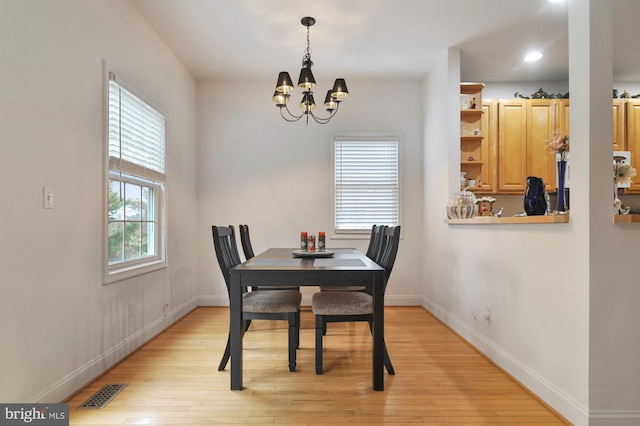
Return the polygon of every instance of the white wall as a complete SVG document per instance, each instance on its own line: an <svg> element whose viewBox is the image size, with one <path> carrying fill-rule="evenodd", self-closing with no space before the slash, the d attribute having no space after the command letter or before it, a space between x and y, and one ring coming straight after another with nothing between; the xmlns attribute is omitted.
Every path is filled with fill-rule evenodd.
<svg viewBox="0 0 640 426"><path fill-rule="evenodd" d="M426 105L433 105L444 98L453 100L448 109L427 109L425 115L425 217L424 240L428 242L425 252L425 306L572 422L578 425L618 426L637 424L640 420L640 373L637 362L640 357L640 342L635 338L640 312L637 308L640 294L633 266L636 256L633 248L640 231L634 226L613 224L609 190L611 175L610 147L602 143L611 133L610 105L612 81L610 44L612 27L609 0L577 0L570 3L570 29L572 172L572 206L570 223L558 225L453 226L444 224L444 213L428 207L436 205L444 206L458 183L458 119L457 101L460 54L453 50L443 55L426 80L423 91ZM491 322L483 321L481 315L486 304L492 305ZM441 179L448 179L451 191L433 190ZM434 158L448 157L448 171ZM448 129L438 128L436 124L448 121ZM441 146L443 138L451 142L449 148ZM620 88L632 87L632 83L623 83ZM448 88L441 83L446 80L450 82Z"/></svg>
<svg viewBox="0 0 640 426"><path fill-rule="evenodd" d="M640 233L639 227L612 223L609 209L611 201L608 191L611 173L611 163L607 156L608 152L601 143L611 134L611 122L599 118L611 112L607 89L612 78L611 68L606 66L612 59L611 50L606 47L611 45L611 32L616 30L616 23L611 20L612 0L581 0L582 8L570 7L570 28L578 26L582 30L570 32L571 66L577 71L570 74L571 90L581 95L576 113L578 123L588 123L588 125L574 125L574 110L572 105L572 132L589 143L588 157L584 167L587 171L580 179L589 181L589 204L585 207L590 213L590 284L589 403L592 426L640 425L640 369L637 364L640 359L640 340L638 336L640 289L634 265L638 263L635 249ZM590 67L590 73L578 72L580 67ZM587 22L591 25L589 34L583 30Z"/></svg>
<svg viewBox="0 0 640 426"><path fill-rule="evenodd" d="M541 89L551 95L564 94L569 92L569 87L568 82L510 82L506 83L500 82L485 82L485 87L483 91L483 99L495 98L496 99L505 99L516 98L515 93L517 92L526 97L530 97L540 89Z"/></svg>
<svg viewBox="0 0 640 426"><path fill-rule="evenodd" d="M425 81L424 87L425 105L435 105L443 99L453 100L446 108L428 108L425 117L425 226L423 239L428 242L423 261L425 265L425 306L506 370L571 420L585 418L588 405L587 382L588 354L588 306L589 276L583 260L588 258L588 223L581 219L579 207L571 213L571 224L555 225L455 226L445 224L445 206L451 193L456 189L459 166L459 111L455 101L459 92L459 51L450 51L442 56ZM481 320L486 304L492 307L491 323ZM449 189L438 183L448 180ZM447 86L442 84L446 79L451 83Z"/></svg>
<svg viewBox="0 0 640 426"><path fill-rule="evenodd" d="M195 84L191 76L125 0L36 0L22 1L0 0L0 124L3 162L0 171L0 269L2 273L0 289L0 402L57 401L65 398L195 304L196 263ZM109 61L154 97L168 114L168 168L169 268L123 282L103 286L101 274L103 198L103 58ZM42 209L42 187L46 185L55 189L55 209Z"/></svg>
<svg viewBox="0 0 640 426"><path fill-rule="evenodd" d="M326 125L284 122L272 101L273 82L219 82L201 83L198 87L198 132L200 144L198 154L199 241L200 271L199 293L203 304L224 305L228 303L226 289L215 258L210 226L246 223L250 226L254 251L260 252L270 247L298 247L300 231L326 231L329 239L331 228L331 143L333 134L343 132L378 132L397 133L402 136L402 176L405 202L404 207L403 235L396 264L388 287L386 301L390 305L419 304L421 291L420 249L424 243L422 239L422 150L420 82L354 81L346 77L350 94L332 121ZM328 239L327 247L356 247L365 251L369 237L357 240ZM312 288L304 289L303 303L309 304ZM297 108L298 90L292 97L293 108ZM332 83L319 81L320 86Z"/></svg>

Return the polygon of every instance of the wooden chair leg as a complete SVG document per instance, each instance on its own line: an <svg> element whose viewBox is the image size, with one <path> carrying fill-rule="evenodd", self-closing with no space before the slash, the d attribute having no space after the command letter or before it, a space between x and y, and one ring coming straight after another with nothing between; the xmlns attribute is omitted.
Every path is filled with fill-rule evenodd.
<svg viewBox="0 0 640 426"><path fill-rule="evenodd" d="M294 372L296 368L296 355L299 337L299 323L297 320L299 314L295 313L289 314L288 322L289 326L288 331L288 338L289 360L289 368L291 372Z"/></svg>
<svg viewBox="0 0 640 426"><path fill-rule="evenodd" d="M315 353L315 367L317 375L323 375L323 340L324 328L326 324L322 315L316 315L315 336L316 336Z"/></svg>
<svg viewBox="0 0 640 426"><path fill-rule="evenodd" d="M390 359L386 345L386 341L383 339L384 360L384 364L387 371L389 375L395 375L395 371L391 362ZM373 325L371 321L368 321L371 333L373 333Z"/></svg>
<svg viewBox="0 0 640 426"><path fill-rule="evenodd" d="M300 340L300 326L301 322L300 317L300 311L297 311L296 314L297 331L296 334L296 344L295 346L297 350L299 348Z"/></svg>
<svg viewBox="0 0 640 426"><path fill-rule="evenodd" d="M225 369L230 357L230 336L228 336L226 347L224 354L222 358L218 367L218 371L222 371Z"/></svg>
<svg viewBox="0 0 640 426"><path fill-rule="evenodd" d="M218 367L218 371L223 371L226 367L230 358L230 332L229 332L226 346L225 351ZM244 336L244 334L247 330L248 329L251 322L251 320L247 320L243 321L243 327L242 336Z"/></svg>
<svg viewBox="0 0 640 426"><path fill-rule="evenodd" d="M386 344L383 339L384 357L384 364L387 371L389 375L395 375L395 371L391 362L390 359L387 349Z"/></svg>

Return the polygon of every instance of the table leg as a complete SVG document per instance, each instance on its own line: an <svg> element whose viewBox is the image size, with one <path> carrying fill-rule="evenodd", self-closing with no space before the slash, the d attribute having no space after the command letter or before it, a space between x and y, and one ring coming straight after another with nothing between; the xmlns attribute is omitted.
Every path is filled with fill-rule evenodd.
<svg viewBox="0 0 640 426"><path fill-rule="evenodd" d="M242 357L243 351L242 334L242 296L241 277L239 273L235 273L231 270L230 301L230 337L231 369L231 390L242 390L243 376L243 361Z"/></svg>
<svg viewBox="0 0 640 426"><path fill-rule="evenodd" d="M376 391L384 391L384 285L385 278L384 273L374 274L373 299L373 308L374 312L373 325L373 352L372 356L373 360L372 366L373 370L373 389Z"/></svg>

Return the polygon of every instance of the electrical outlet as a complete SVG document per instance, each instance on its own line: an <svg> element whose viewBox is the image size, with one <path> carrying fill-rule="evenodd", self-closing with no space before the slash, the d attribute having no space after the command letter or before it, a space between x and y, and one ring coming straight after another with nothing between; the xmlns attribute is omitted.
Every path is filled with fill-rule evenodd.
<svg viewBox="0 0 640 426"><path fill-rule="evenodd" d="M48 209L53 209L54 207L54 192L52 187L48 187L46 186L44 187L43 188L43 208Z"/></svg>
<svg viewBox="0 0 640 426"><path fill-rule="evenodd" d="M487 304L485 307L485 311L483 315L484 320L485 320L488 322L490 322L492 313L492 306Z"/></svg>

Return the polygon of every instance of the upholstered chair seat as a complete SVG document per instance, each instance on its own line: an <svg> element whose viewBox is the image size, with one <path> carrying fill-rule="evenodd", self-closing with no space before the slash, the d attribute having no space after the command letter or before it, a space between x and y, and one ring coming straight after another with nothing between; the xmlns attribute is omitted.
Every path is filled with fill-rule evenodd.
<svg viewBox="0 0 640 426"><path fill-rule="evenodd" d="M315 293L312 297L312 310L315 315L325 315L329 316L338 315L365 315L373 312L373 299L369 294L361 292L340 292L324 291Z"/></svg>
<svg viewBox="0 0 640 426"><path fill-rule="evenodd" d="M254 291L243 294L243 311L247 313L278 313L296 312L300 307L302 296L300 292L296 290L280 290L278 291Z"/></svg>

